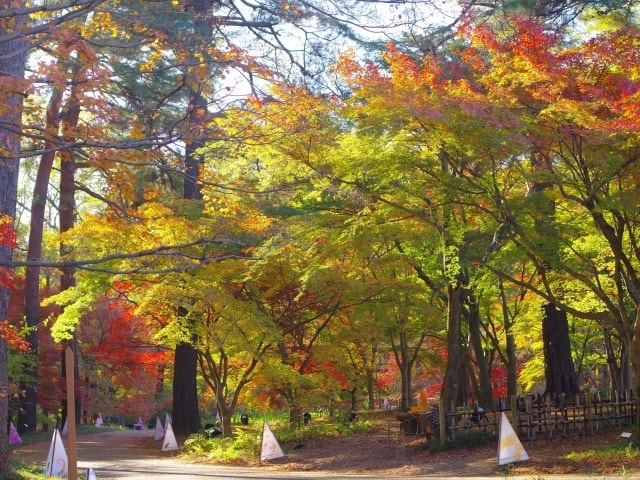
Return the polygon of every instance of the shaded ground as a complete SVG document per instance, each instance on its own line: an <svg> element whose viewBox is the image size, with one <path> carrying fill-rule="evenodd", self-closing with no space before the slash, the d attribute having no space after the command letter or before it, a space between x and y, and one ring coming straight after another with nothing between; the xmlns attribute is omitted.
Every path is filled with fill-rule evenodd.
<svg viewBox="0 0 640 480"><path fill-rule="evenodd" d="M434 453L424 450L422 439L401 435L393 429L377 429L372 432L332 440L325 439L308 443L301 449L287 451L287 457L274 462L271 468L301 471L326 471L361 474L375 472L390 476L434 475L447 476L527 476L581 474L588 475L623 475L627 477L640 475L640 458L632 458L624 452L620 454L608 454L599 459L591 455L585 458L575 454L608 444L623 446L617 438L618 433L612 432L589 437L560 438L550 441L540 440L522 443L531 460L507 466L497 466L497 439L486 446L469 448L460 448Z"/></svg>
<svg viewBox="0 0 640 480"><path fill-rule="evenodd" d="M293 471L369 474L384 476L436 475L445 477L464 476L472 477L483 476L528 475L532 476L573 474L596 475L621 475L631 479L640 475L640 460L623 454L611 454L599 460L566 457L570 453L608 444L622 445L617 439L618 431L595 436L525 442L524 446L531 459L509 467L497 467L497 440L484 447L462 448L432 454L422 448L422 439L401 435L396 422L381 423L371 432L330 439L306 440L302 448L295 449L296 444L282 445L286 457L262 465L264 469L276 471ZM178 452L161 452L160 442L153 442L153 431L107 430L101 433L78 436L79 470L90 465L94 468L128 458L150 470L165 460L181 461ZM44 465L49 446L49 441L19 447L12 455L26 462ZM256 465L256 459L250 459L246 465Z"/></svg>

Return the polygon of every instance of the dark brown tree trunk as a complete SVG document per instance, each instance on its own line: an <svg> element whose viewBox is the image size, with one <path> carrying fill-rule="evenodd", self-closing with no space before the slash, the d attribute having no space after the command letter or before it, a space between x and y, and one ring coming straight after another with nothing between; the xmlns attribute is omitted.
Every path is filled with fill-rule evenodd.
<svg viewBox="0 0 640 480"><path fill-rule="evenodd" d="M181 343L176 348L174 364L173 410L174 418L173 426L176 433L187 434L194 433L201 429L201 424L197 394L197 351L191 343ZM207 117L207 107L206 100L202 94L202 86L195 82L196 77L187 73L187 79L186 83L189 93L187 118L190 131L185 140L185 165L183 193L183 198L190 200L202 200L202 195L199 180L203 162L202 155L198 154L197 150L205 145L204 135L201 128ZM212 38L212 23L210 17L210 10L212 5L210 0L194 0L190 5L195 19L194 24L196 30L206 39Z"/></svg>
<svg viewBox="0 0 640 480"><path fill-rule="evenodd" d="M222 437L232 437L232 417L234 412L232 408L224 408L218 409L220 416L222 431ZM247 421L252 421L248 418L247 416Z"/></svg>
<svg viewBox="0 0 640 480"><path fill-rule="evenodd" d="M402 318L399 320L400 328L397 345L392 334L390 339L395 360L400 372L401 380L401 397L399 407L400 411L408 411L413 405L413 394L412 375L418 352L422 345L426 336L421 335L413 347L409 343L409 338L407 337L406 324L407 319Z"/></svg>
<svg viewBox="0 0 640 480"><path fill-rule="evenodd" d="M182 343L176 346L174 371L173 394L172 425L175 433L179 435L187 435L196 432L202 428L198 407L197 384L197 350L190 344L186 343Z"/></svg>
<svg viewBox="0 0 640 480"><path fill-rule="evenodd" d="M489 409L493 402L493 395L491 381L490 370L487 356L484 349L484 342L481 335L480 313L478 304L476 300L472 295L467 295L467 303L468 309L466 317L469 329L469 340L473 351L476 369L477 369L477 380L479 392L479 396L475 401Z"/></svg>
<svg viewBox="0 0 640 480"><path fill-rule="evenodd" d="M619 365L613 344L610 331L606 329L603 329L604 341L605 348L607 355L607 363L610 373L613 390L621 390L623 384L622 379L622 367Z"/></svg>
<svg viewBox="0 0 640 480"><path fill-rule="evenodd" d="M627 390L633 390L634 386L633 382L634 378L633 367L631 363L631 360L628 349L623 343L621 354L621 364L622 368L621 377L621 385L620 392Z"/></svg>
<svg viewBox="0 0 640 480"><path fill-rule="evenodd" d="M409 354L405 331L400 331L398 350L399 354L397 358L401 379L401 391L400 410L405 412L409 410L411 406L413 394L411 379L411 366L409 360Z"/></svg>
<svg viewBox="0 0 640 480"><path fill-rule="evenodd" d="M19 155L21 138L19 133L24 95L24 87L21 83L24 77L26 58L26 43L24 37L10 35L12 39L0 43L0 85L2 83L0 107L0 221L7 222L12 226L15 219L19 163ZM10 471L9 459L8 416L8 407L9 395L3 393L0 397L0 477L7 478ZM0 335L0 392L10 392L8 373L8 345L5 337ZM27 18L24 14L0 18L0 37L20 30L25 26ZM0 281L0 321L6 321L8 313L10 292L4 284ZM24 1L0 0L0 11L23 10ZM9 261L13 258L13 244L0 241L0 260Z"/></svg>
<svg viewBox="0 0 640 480"><path fill-rule="evenodd" d="M27 261L37 261L41 260L44 221L50 176L55 156L55 138L59 129L60 115L60 109L63 93L60 89L54 87L48 104L46 114L46 131L49 138L45 139L44 149L45 153L41 156L34 186L30 217L30 223L27 253ZM26 339L30 347L30 352L37 360L38 354L38 347L37 328L40 323L40 267L35 265L26 267L25 271L24 302L24 316L27 326L31 328ZM20 434L36 432L36 405L37 399L35 385L37 381L37 362L33 368L25 372L27 379L20 390L25 393L21 397L17 429Z"/></svg>
<svg viewBox="0 0 640 480"><path fill-rule="evenodd" d="M515 336L513 332L514 320L508 305L507 295L504 289L503 281L499 279L499 286L504 326L506 335L505 361L507 380L507 399L518 394L517 385L517 356L516 351Z"/></svg>
<svg viewBox="0 0 640 480"><path fill-rule="evenodd" d="M76 164L73 150L63 150L60 154L60 187L59 210L59 227L61 235L75 227L75 196L76 192L75 183ZM72 89L65 108L61 114L62 126L62 134L65 142L72 143L75 139L75 134L78 124L81 107L76 91ZM64 291L74 287L76 283L74 266L61 267L60 290ZM75 340L75 332L72 332L73 338L68 346L72 348L74 355L74 386L79 384L79 374L77 344ZM81 417L81 398L76 392L75 399L75 417L78 421ZM69 249L62 241L59 246L61 259L65 259L69 253ZM62 377L66 376L66 371L63 366Z"/></svg>
<svg viewBox="0 0 640 480"><path fill-rule="evenodd" d="M508 360L506 365L507 373L507 398L517 395L518 391L517 386L517 356L516 351L515 336L512 331L511 327L508 327L506 336L506 355Z"/></svg>
<svg viewBox="0 0 640 480"><path fill-rule="evenodd" d="M448 319L447 342L447 351L448 355L443 383L441 393L441 397L446 408L450 408L452 404L457 404L459 394L463 377L463 357L461 335L461 298L463 290L460 285L450 285L447 287L448 293Z"/></svg>
<svg viewBox="0 0 640 480"><path fill-rule="evenodd" d="M371 368L368 365L365 369L366 381L367 391L368 405L367 409L372 410L376 408L375 399L375 389L374 391L375 383L375 371Z"/></svg>
<svg viewBox="0 0 640 480"><path fill-rule="evenodd" d="M302 420L304 413L302 407L299 406L297 402L297 397L294 393L290 393L287 398L289 401L289 423L294 426L299 426Z"/></svg>
<svg viewBox="0 0 640 480"><path fill-rule="evenodd" d="M559 394L571 395L579 392L573 361L571 355L568 324L566 313L557 309L555 306L549 304L544 307L543 327L542 332L543 336L545 365L546 393L554 395Z"/></svg>

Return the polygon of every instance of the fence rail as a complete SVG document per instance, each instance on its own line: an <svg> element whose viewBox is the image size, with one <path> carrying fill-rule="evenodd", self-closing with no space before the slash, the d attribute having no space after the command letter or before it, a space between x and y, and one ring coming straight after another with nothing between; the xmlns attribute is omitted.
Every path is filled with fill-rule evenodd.
<svg viewBox="0 0 640 480"><path fill-rule="evenodd" d="M457 436L478 433L498 433L501 412L506 412L514 428L522 440L550 439L559 437L586 436L597 434L607 430L627 428L635 424L638 416L638 400L628 392L614 392L605 397L599 394L578 394L569 396L561 395L546 395L519 397L514 397L508 405L503 402L498 402L498 406L491 409L475 408L469 405L458 408L449 407L440 424L440 438L444 438L448 441L455 441Z"/></svg>

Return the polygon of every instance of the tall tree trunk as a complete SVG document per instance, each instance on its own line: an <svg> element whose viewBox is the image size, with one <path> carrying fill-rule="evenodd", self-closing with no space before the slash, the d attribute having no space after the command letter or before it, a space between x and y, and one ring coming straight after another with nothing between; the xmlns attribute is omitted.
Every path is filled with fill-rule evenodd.
<svg viewBox="0 0 640 480"><path fill-rule="evenodd" d="M447 286L448 296L448 319L447 342L447 351L448 355L443 383L441 393L446 408L450 408L452 404L457 404L458 396L461 386L463 371L463 357L461 335L461 297L464 289L458 284Z"/></svg>
<svg viewBox="0 0 640 480"><path fill-rule="evenodd" d="M73 150L66 149L60 152L60 187L59 210L59 225L60 233L63 234L73 228L75 224L75 180L76 164ZM80 102L77 96L77 92L74 87L71 92L65 108L61 115L62 125L62 134L65 142L72 143L75 139L81 109ZM72 265L61 268L60 288L62 292L75 286L75 269ZM79 384L79 376L77 344L74 331L72 340L68 346L72 348L74 355L74 386ZM75 394L75 420L81 419L81 397ZM59 246L61 259L66 258L69 253L69 249L62 241ZM66 376L66 371L63 366L62 377ZM61 354L64 356L64 349Z"/></svg>
<svg viewBox="0 0 640 480"><path fill-rule="evenodd" d="M375 371L371 368L368 365L365 369L366 381L367 391L368 405L367 409L372 410L376 408L375 396L375 392L374 388L375 384Z"/></svg>
<svg viewBox="0 0 640 480"><path fill-rule="evenodd" d="M289 404L289 421L290 425L295 426L299 426L304 414L303 409L298 403L298 396L296 391L288 388L288 393L285 397Z"/></svg>
<svg viewBox="0 0 640 480"><path fill-rule="evenodd" d="M490 371L488 363L488 359L483 347L484 343L481 335L480 314L477 299L472 295L468 295L467 298L468 311L466 313L469 330L470 343L473 350L477 374L479 390L479 397L476 401L488 408L492 405L493 399Z"/></svg>
<svg viewBox="0 0 640 480"><path fill-rule="evenodd" d="M412 400L413 394L411 380L411 365L410 367L407 341L405 332L401 330L399 343L400 355L400 362L398 364L401 376L401 400L400 405L402 411L408 411L412 405Z"/></svg>
<svg viewBox="0 0 640 480"><path fill-rule="evenodd" d="M506 334L506 345L505 358L507 381L507 399L518 394L517 383L517 360L515 338L513 331L514 325L514 319L509 308L507 297L502 279L498 279L504 326Z"/></svg>
<svg viewBox="0 0 640 480"><path fill-rule="evenodd" d="M55 155L55 147L60 118L60 108L63 92L60 88L54 88L48 103L46 113L46 138L44 146L45 153L41 156L35 181L31 206L29 235L27 253L27 260L36 262L41 259L42 251L43 231L48 190L51 172ZM25 272L24 297L24 316L27 326L31 329L26 338L30 348L30 353L38 360L38 344L37 329L40 324L40 266L34 265L26 267ZM36 426L37 398L35 385L37 381L37 361L29 372L24 372L27 379L20 390L24 393L20 400L20 410L18 416L18 430L19 434L35 432Z"/></svg>
<svg viewBox="0 0 640 480"><path fill-rule="evenodd" d="M625 339L628 349L627 349L629 361L634 373L634 382L635 398L640 398L640 345L638 344L640 340L640 322L636 321L634 331ZM636 417L636 427L635 431L637 435L640 435L640 409L638 409ZM636 310L638 315L640 313L640 306Z"/></svg>
<svg viewBox="0 0 640 480"><path fill-rule="evenodd" d="M577 379L571 355L568 324L566 313L559 310L553 305L546 305L544 309L543 326L543 334L545 367L546 393L553 394L573 394L578 393Z"/></svg>
<svg viewBox="0 0 640 480"><path fill-rule="evenodd" d="M634 375L633 369L630 358L629 352L626 346L623 343L622 347L621 358L621 362L622 370L621 375L622 383L620 391L630 390L633 389L633 385Z"/></svg>
<svg viewBox="0 0 640 480"><path fill-rule="evenodd" d="M396 345L394 338L394 329L389 332L390 341L395 360L400 372L401 378L401 399L399 407L401 411L407 411L412 407L414 390L413 391L412 378L413 369L418 358L419 352L426 338L426 334L423 331L420 336L410 337L409 319L409 314L410 308L404 308L404 305L409 305L409 300L406 295L397 313L396 311L396 320L398 332L398 341Z"/></svg>
<svg viewBox="0 0 640 480"><path fill-rule="evenodd" d="M26 58L26 43L24 37L16 36L11 39L0 43L0 115L0 223L8 222L9 226L14 227L17 198L17 191L19 164L19 155L21 138L19 133L24 95L24 86L22 82L24 77ZM8 406L10 385L8 375L8 344L6 338L0 334L0 391L4 394L0 395L0 477L5 477L10 471L8 445ZM0 18L0 37L21 30L26 24L26 14ZM10 291L4 283L0 281L0 321L7 321ZM7 0L0 0L0 11L23 10L25 6L23 1ZM13 245L9 242L0 241L0 261L10 261L13 256Z"/></svg>
<svg viewBox="0 0 640 480"><path fill-rule="evenodd" d="M603 329L604 343L607 355L607 363L610 373L613 390L621 390L623 384L622 369L621 365L619 365L610 331L607 328Z"/></svg>
<svg viewBox="0 0 640 480"><path fill-rule="evenodd" d="M202 428L198 407L197 385L196 381L197 377L197 351L190 343L181 343L176 347L174 371L173 394L172 425L176 434L185 435L196 432Z"/></svg>
<svg viewBox="0 0 640 480"><path fill-rule="evenodd" d="M177 345L174 362L174 382L173 397L174 431L179 434L188 434L197 432L201 427L197 390L197 351L193 345L185 342ZM201 128L207 117L207 103L202 94L202 87L196 80L198 75L192 75L188 71L186 83L189 93L187 118L190 131L185 140L185 160L183 198L190 200L202 200L202 195L199 180L203 162L202 155L198 154L197 150L205 145L205 140ZM195 0L189 4L194 17L195 38L211 39L213 30L211 15L212 4L211 0ZM195 49L192 51L206 51L206 49ZM201 63L195 60L194 64L198 65Z"/></svg>
<svg viewBox="0 0 640 480"><path fill-rule="evenodd" d="M222 430L222 437L232 437L232 418L234 411L233 409L226 407L218 409L220 417ZM224 404L224 402L221 403Z"/></svg>
<svg viewBox="0 0 640 480"><path fill-rule="evenodd" d="M517 354L516 349L515 336L510 326L506 331L506 355L508 360L506 366L507 374L507 399L518 394L517 383Z"/></svg>

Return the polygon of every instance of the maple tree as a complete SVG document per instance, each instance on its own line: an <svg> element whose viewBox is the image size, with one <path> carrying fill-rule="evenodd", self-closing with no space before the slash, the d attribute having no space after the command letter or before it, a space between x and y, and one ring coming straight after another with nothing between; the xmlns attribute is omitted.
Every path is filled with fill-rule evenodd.
<svg viewBox="0 0 640 480"><path fill-rule="evenodd" d="M241 275L243 271L240 260L231 260L203 268L189 275L167 278L150 288L139 309L148 317L176 317L172 313L177 308L183 308L185 313L162 326L157 333L157 338L171 347L187 339L195 350L200 368L200 375L211 389L216 410L221 420L224 437L232 434L231 420L246 385L251 382L256 369L260 367L262 358L276 335L264 318L264 314L243 299Z"/></svg>
<svg viewBox="0 0 640 480"><path fill-rule="evenodd" d="M519 43L542 40L536 51L526 56L526 61L536 65L548 65L535 76L520 77L515 91L507 78L501 92L509 95L509 101L518 108L536 133L527 143L532 153L541 159L545 168L526 170L524 180L552 182L554 192L550 195L562 217L549 226L549 232L541 238L531 232L531 226L518 217L512 219L516 225L518 245L535 263L543 284L535 292L576 317L596 320L617 331L631 350L636 340L628 321L629 307L635 305L634 295L622 286L635 283L636 271L622 244L634 245L634 217L623 197L630 200L627 179L633 178L635 169L634 150L630 142L636 127L628 112L634 105L633 69L620 69L619 63L632 53L624 47L638 35L633 29L625 29L597 37L578 46L558 53L550 53L556 40L520 23L515 29L516 35L524 37ZM610 268L593 249L595 245L606 250L612 263ZM512 41L507 39L503 44L495 43L490 49L496 55L504 55L503 48ZM542 93L543 86L554 83L553 97ZM503 67L499 65L484 78L488 80L499 74ZM572 279L561 291L556 287L563 277ZM584 289L591 293L587 296L576 296L575 291ZM570 221L581 218L582 223ZM561 221L563 229L556 227ZM536 105L535 111L528 105Z"/></svg>
<svg viewBox="0 0 640 480"><path fill-rule="evenodd" d="M451 144L447 157L461 173L467 197L473 191L477 196L478 213L498 219L503 223L494 224L498 248L506 244L508 238L516 242L519 252L531 259L543 281L541 288L507 274L495 264L491 270L516 284L527 288L577 317L599 319L602 323L618 330L629 342L634 342L625 320L628 310L613 305L622 305L627 296L624 288L605 286L603 275L585 249L584 238L599 238L608 245L616 268L609 271L629 281L635 278L633 264L617 245L628 235L633 246L633 218L623 202L615 201L625 187L621 174L623 167L627 178L631 178L635 163L633 153L623 153L620 148L629 148L625 136L632 135L635 127L626 109L633 108L634 88L617 67L619 61L609 55L634 55L622 47L635 37L633 30L624 30L589 41L560 53L552 53L556 40L531 24L517 23L513 36L503 41L487 29L480 28L472 48L462 52L467 63L477 74L474 80L482 89L464 79L430 83L430 88L439 90L438 102L451 97L446 110L439 108L427 117L431 126L445 126L439 138L458 142L463 131L466 145L480 145L483 155L467 153ZM552 197L556 203L556 208L575 216L578 211L590 212L593 222L587 225L572 223L565 214L547 234L536 229L536 224L528 220L539 215L540 206L535 197L526 197L526 186L536 181L551 181L557 190ZM590 290L602 302L599 312L593 303L586 309L572 299L569 285ZM408 58L400 56L398 70L406 80L406 71L418 73L422 79L434 74L433 68L407 65ZM544 159L545 169L521 168L523 162L517 157L531 152ZM617 65L600 72L613 72L598 78L608 86L600 90L594 82L594 65ZM560 294L557 282L570 277L574 283L565 284ZM482 61L481 51L489 54L490 61ZM610 216L598 212L606 204ZM618 193L608 192L615 180ZM448 117L458 122L457 126L446 123ZM591 162L592 156L608 163ZM407 106L417 105L415 96ZM490 160L505 158L504 163ZM458 112L464 115L463 126Z"/></svg>
<svg viewBox="0 0 640 480"><path fill-rule="evenodd" d="M340 390L351 392L353 404L363 382L371 405L377 357L392 348L401 373L402 409L412 403L416 365L438 364L439 358L424 359L424 342L447 338L443 397L458 403L471 395L485 403L505 390L492 391L497 356L507 369L508 394L517 393L518 354L532 356L533 345L520 344L514 332L523 331L538 297L565 313L578 332L590 332L581 319L601 324L603 348L612 354L618 341L625 352L610 365L619 387L625 387L624 359L640 369L634 319L638 308L635 195L637 114L637 32L633 26L566 45L536 22L494 17L490 24L454 21L458 33L425 54L390 46L380 64L361 64L355 56L343 58L331 96L308 76L264 90L260 77L278 83L285 74L277 54L266 69L241 48L250 33L307 75L330 58L316 55L313 62L286 44L285 22L316 33L345 19L336 3L258 2L249 15L240 5L202 0L183 5L172 2L60 2L42 11L16 3L1 16L0 46L12 54L0 57L14 77L1 76L5 100L0 115L17 128L0 131L10 140L2 155L0 212L13 218L18 145L23 140L22 156L39 160L32 202L27 260L12 261L10 242L2 247L1 265L25 266L25 318L40 330L31 334L32 347L56 350L41 339L41 267L61 269L59 292L49 300L63 307L51 333L70 342L77 331L78 352L113 374L101 389L118 391L114 398L85 397L88 402L125 411L124 397L150 395L160 369L171 365L162 348L176 348L173 407L176 431L187 434L200 428L198 397L203 380L213 392L225 435L231 433L230 417L256 378L263 392L279 390L294 420L303 406L332 401ZM59 172L60 252L43 260L43 207L54 166ZM20 12L32 14L20 37L47 51L25 82L23 48L14 47L11 21L25 22ZM233 69L248 80L253 95L236 110L224 77ZM129 383L115 347L140 350L139 386ZM547 2L532 13L553 21L565 3ZM115 329L109 342L85 345L109 325ZM154 346L147 349L126 344L123 333ZM106 303L104 323L89 314ZM122 303L125 297L143 305L137 313ZM571 2L574 13L599 3ZM24 112L18 92L29 92ZM24 403L36 407L30 389ZM110 295L129 284L117 301ZM494 6L470 5L469 12ZM75 207L92 197L87 209ZM53 410L49 395L41 403ZM361 338L371 325L371 338Z"/></svg>
<svg viewBox="0 0 640 480"><path fill-rule="evenodd" d="M264 122L250 138L268 143L267 152L276 144L287 157L295 158L300 164L283 166L277 154L263 153L261 144L252 149L245 144L243 154L233 164L237 168L247 149L248 156L259 155L260 184L255 184L253 188L279 192L290 205L296 205L297 211L290 216L305 214L314 220L307 210L316 208L322 213L318 215L319 222L330 226L331 231L313 232L323 242L311 250L314 254L307 262L327 271L330 260L325 256L326 252L357 252L352 256L362 258L363 265L351 262L349 275L359 279L360 285L350 284L348 289L342 287L343 295L347 293L357 302L376 304L361 309L370 313L368 324L374 323L380 317L380 331L383 332L377 340L387 342L399 333L389 329L391 315L398 294L413 298L421 290L418 286L402 285L400 271L409 270L411 276L413 269L409 264L393 263L399 261L394 242L381 240L376 235L392 237L400 233L392 228L387 233L382 226L385 219L384 213L363 217L365 221L353 219L354 212L368 204L354 191L336 189L334 194L324 178L313 173L324 168L322 163L315 165L316 159L337 158L345 152L332 153L333 139L339 131L330 121L332 114L327 105L309 95L307 91L290 87L286 90L278 90L278 103L256 104L256 115ZM405 315L401 315L399 334L402 355L398 349L398 361L404 365L403 384L406 388L403 395L404 403L408 404L412 398L410 390L411 380L410 372L424 340L424 335L407 334ZM348 154L353 163L359 162L375 149L361 148ZM290 258L289 248L283 248L278 256ZM294 289L286 298L304 298ZM297 185L292 195L284 195L290 185ZM363 253L366 245L371 245L370 257ZM420 313L410 314L418 325ZM312 183L312 188L300 188L307 182ZM284 278L283 272L269 277ZM287 271L293 261L289 260L287 264ZM407 353L411 343L411 356ZM247 118L245 113L239 121ZM232 128L241 128L232 123ZM414 325L413 330L422 328ZM284 170L289 174L280 175Z"/></svg>
<svg viewBox="0 0 640 480"><path fill-rule="evenodd" d="M113 189L106 198L114 203L124 199L125 203L140 193L131 191L130 185L145 175L137 166L146 167L150 164L162 172L173 171L181 183L184 198L199 201L197 181L201 164L196 152L208 135L210 118L226 100L218 98L212 77L221 76L229 66L240 66L252 81L256 76L266 76L267 72L231 43L212 45L211 40L218 35L229 38L222 28L247 28L264 42L268 36L283 49L288 49L280 41L281 34L273 25L282 20L294 22L302 29L315 28L321 16L336 18L339 10L322 9L310 3L279 5L275 11L268 5L253 5L251 18L237 5L229 5L229 10L211 1L201 1L182 6L165 2L157 7L151 4L138 5L134 2L119 2L115 7L107 4L77 31L64 33L78 40L91 36L87 51L93 53L99 64L108 64L103 60L112 51L118 52L119 62L109 67L104 79L115 80L101 85L100 93L94 93L92 98L101 100L103 109L101 116L89 115L96 120L95 137L86 145L91 148L93 165L109 173L106 177ZM195 381L195 354L189 342L177 346L174 405L178 414L174 418L174 428L178 433L194 431L199 426ZM291 62L308 71L311 65L301 63L293 50L288 50ZM188 15L153 15L157 8L168 8L174 12ZM146 46L142 49L132 49L126 45L134 39ZM158 93L153 97L144 86L154 85ZM144 196L157 195L159 189L147 188ZM71 156L63 165L75 173ZM175 152L186 146L183 163ZM120 106L125 102L135 108L125 113ZM115 125L123 125L124 136L113 129ZM125 39L124 44L114 44L109 38ZM118 101L109 101L108 95L119 95ZM124 24L114 22L115 18L126 19ZM72 179L72 174L65 174L62 179ZM92 85L99 83L95 73ZM93 100L84 105L101 103ZM172 147L163 150L163 144Z"/></svg>
<svg viewBox="0 0 640 480"><path fill-rule="evenodd" d="M425 218L419 211L406 205L407 197L402 195L409 189L404 189L402 180L396 180L407 175L403 172L402 153L395 143L391 149L388 138L384 136L384 129L393 124L388 115L396 115L391 108L377 110L382 114L385 127L373 127L369 133L357 137L349 133L341 134L335 126L326 127L330 115L318 115L328 107L316 103L304 92L295 90L295 98L288 92L278 92L279 103L266 105L261 116L277 119L264 130L266 138L272 144L283 139L280 145L281 152L307 168L308 176L319 173L323 176L316 188L323 188L322 184L327 178L353 189L355 195L364 195L379 203L376 207L383 209L389 217L401 221L415 214ZM391 199L384 194L390 190L385 184L384 190L374 183L368 184L372 179L383 178L389 182L389 165L398 164L398 170L394 170L390 177L397 175L396 179L390 180L391 186L399 186L398 198ZM460 345L460 334L449 328L452 346ZM269 170L271 166L269 157L264 154L260 157L265 169ZM366 82L375 82L370 71L362 75ZM387 92L390 86L386 85L378 90L373 88L376 94ZM451 320L457 322L461 312L451 313ZM462 290L458 286L449 293L458 296ZM370 104L372 96L368 90L363 95ZM389 161L380 161L381 156L384 152L389 155ZM297 133L293 139L285 133L289 130ZM301 132L298 127L305 124L305 130ZM456 366L456 371L462 371L462 365ZM452 355L455 359L460 359L463 355ZM295 111L291 111L292 103L297 106ZM322 128L331 135L320 133ZM371 112L367 112L367 118L372 119ZM291 119L290 122L283 122L283 118ZM384 210L384 204L392 207ZM411 395L405 395L408 402Z"/></svg>
<svg viewBox="0 0 640 480"><path fill-rule="evenodd" d="M346 62L341 67L354 93L349 103L348 122L359 127L358 136L326 123L330 116L316 117L319 112L330 109L297 90L294 98L281 91L275 92L279 102L266 105L259 118L265 120L279 118L262 131L272 145L277 141L280 153L307 169L307 180L314 174L323 178L314 182L321 187L323 180L350 187L376 202L434 227L434 232L444 236L445 248L440 254L450 262L444 272L450 280L446 296L451 314L449 328L449 361L462 361L460 317L466 314L469 329L479 317L467 308L475 306L470 283L475 268L490 268L493 274L539 295L578 318L599 318L629 338L629 332L619 321L604 321L605 312L597 313L572 306L553 289L561 278L588 279L573 266L585 260L573 254L571 263L559 260L558 228L536 231L536 222L524 221L540 214L542 197L527 196L527 185L556 176L563 202L575 201L573 192L584 191L584 185L568 182L567 169L531 169L527 159L532 151L543 158L547 166L554 165L555 156L582 159L582 150L575 150L605 139L595 123L604 113L577 116L575 92L593 90L593 74L578 85L567 84L582 65L586 75L594 71L578 60L580 55L607 65L610 60L597 57L613 49L598 51L607 41L627 46L635 33L623 30L608 39L595 40L555 53L555 38L536 30L535 23L516 22L513 36L502 42L497 33L478 27L471 47L454 51L455 63L427 57L420 63L392 48L386 58L389 75L370 64L362 66ZM630 108L635 90L621 79L632 77L633 61L629 60L626 77L617 73L618 58L610 80L622 95L610 100L609 88L598 90L598 100L589 100L585 113L606 101L611 111L620 112L622 119L603 124L605 129L633 131L632 117L620 107ZM535 281L514 277L515 271L493 263L504 257L509 239L516 243L508 258L525 253L535 270L529 270ZM606 216L598 215L595 203L591 210L596 225L613 246L620 244ZM633 232L630 213L618 218L614 209L610 219L620 222L620 236ZM461 363L453 366L445 379L444 392L456 391L447 382L458 384ZM579 126L595 136L588 142L569 142ZM633 265L617 247L618 270ZM261 154L261 165L268 169L276 158ZM611 142L594 148L594 152L612 148ZM634 164L631 156L623 168L630 172ZM563 215L562 225L578 228ZM550 118L558 123L551 129L545 124ZM606 300L610 294L599 291L595 295ZM515 372L512 344L509 363ZM550 91L562 98L551 102ZM481 350L478 344L472 346L477 355ZM318 129L332 133L326 138ZM625 298L623 289L615 295ZM375 162L367 152L375 152ZM592 289L597 283L586 282ZM295 138L285 135L295 131ZM543 267L553 263L553 270Z"/></svg>
<svg viewBox="0 0 640 480"><path fill-rule="evenodd" d="M141 156L145 146L153 147L202 135L202 106L192 109L202 98L187 102L188 122L172 124L186 126L178 133L172 129L172 140L155 125L149 123L159 108L147 110L137 120L115 107L123 104L122 97L132 101L141 99L132 95L131 82L120 91L110 87L118 84L116 72L132 74L107 64L110 53L117 50L120 60L124 60L123 52L131 50L126 43L134 39L148 46L141 51L136 49L145 69L154 69L162 55L158 52L169 51L176 46L175 39L167 37L167 31L148 20L154 8L123 2L114 5L101 1L74 2L70 10L63 1L41 10L37 7L28 11L36 21L24 32L39 39L32 45L42 45L58 62L40 62L41 69L33 79L37 86L45 69L52 81L42 91L51 88L48 115L42 115L44 129L38 125L38 107L34 104L28 115L33 121L25 131L34 149L26 155L40 155L33 150L44 151L36 186L30 243L26 263L28 280L25 313L31 326L39 324L38 297L39 266L45 263L40 260L42 199L46 197L45 188L55 152L61 161L61 231L72 228L77 190L114 203L110 195L104 196L92 185L77 183L78 158L83 157L82 167L89 165L105 173L110 187L119 186L111 192L117 196L133 194L128 184L135 184L137 165L158 161L158 149L152 147ZM234 5L230 11L215 17L216 22L208 22L212 2L201 2L190 6L197 9L195 22L210 29L203 37L212 36L212 25L249 28L260 37L269 33L278 44L280 33L273 27L280 18L297 22L306 21L305 29L322 25L321 16L338 22L341 10L307 3L279 5L280 11L273 11L269 5L258 5L255 18L248 18ZM198 95L207 91L196 77L205 71L197 66L186 76L188 80L172 90L171 82L165 85L169 96L157 96L156 106L161 108L173 101L187 99L185 88ZM228 65L237 62L241 54L230 47L227 55L215 50L208 60L198 57L198 49L183 49L176 49L178 62L173 69L185 60L185 50L195 53L200 66L212 61ZM72 287L75 281L73 262L61 263L63 288ZM295 54L290 58L308 73L310 65L301 63ZM167 157L161 154L158 165L164 171ZM108 96L116 93L123 95L118 101L110 102ZM27 404L33 405L33 389L28 389ZM186 178L193 180L195 171L188 166ZM20 9L15 8L7 18L20 14ZM249 77L259 71L254 62ZM37 350L37 336L32 336L32 344ZM171 4L176 12L183 12L182 7ZM61 245L63 259L68 252L65 246ZM115 18L125 19L124 25L114 22ZM158 75L164 66L159 66L152 74ZM128 165L133 168L113 168L117 165ZM127 125L122 131L117 131L117 125ZM125 42L117 44L110 40L116 38ZM84 128L78 128L81 117ZM125 60L117 64L129 66ZM140 78L149 75L144 71Z"/></svg>
<svg viewBox="0 0 640 480"><path fill-rule="evenodd" d="M135 307L122 298L112 299L101 297L93 310L83 320L78 327L77 336L80 343L80 354L84 375L83 383L95 393L89 396L91 402L85 407L89 420L96 416L98 412L113 412L134 418L140 417L148 418L157 413L167 409L169 401L164 390L164 381L165 371L170 362L170 349L159 346L151 335L144 317L136 315Z"/></svg>

